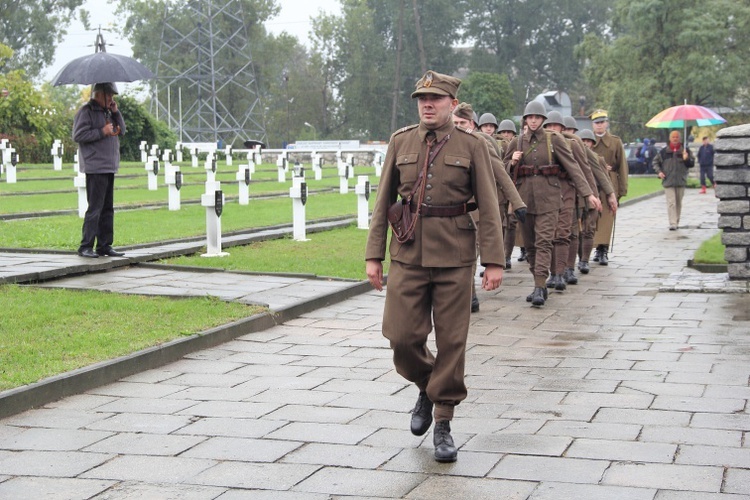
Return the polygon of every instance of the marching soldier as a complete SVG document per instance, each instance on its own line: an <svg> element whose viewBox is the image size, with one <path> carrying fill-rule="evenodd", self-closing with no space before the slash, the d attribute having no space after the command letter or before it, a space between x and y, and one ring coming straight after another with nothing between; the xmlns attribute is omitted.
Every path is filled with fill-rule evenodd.
<svg viewBox="0 0 750 500"><path fill-rule="evenodd" d="M577 199L575 186L568 175L561 175L561 181L562 205L559 216L558 225L553 243L553 253L551 275L546 284L547 288L553 288L559 291L565 290L567 283L576 284L578 280L567 271L567 265L573 230L572 226L578 222L575 216ZM592 192L597 196L595 181L588 163L588 159L584 150L585 146L579 142L577 137L564 131L564 119L559 111L550 111L544 125L545 130L560 133L565 139ZM564 273L567 279L563 278Z"/></svg>
<svg viewBox="0 0 750 500"><path fill-rule="evenodd" d="M534 278L534 290L526 299L535 306L543 306L547 298L546 281L549 275L553 243L561 202L560 173L570 176L580 194L587 197L590 204L595 207L600 206L583 175L564 139L560 134L544 131L542 124L547 115L544 105L537 101L531 101L526 107L523 118L529 130L522 137L513 139L503 160L511 163L512 176L516 181L519 193L527 205L526 221L522 226L523 235L532 274Z"/></svg>
<svg viewBox="0 0 750 500"><path fill-rule="evenodd" d="M419 388L419 395L411 418L411 430L416 436L425 434L433 422L433 406L435 426L433 436L436 461L451 462L457 460L457 449L450 434L454 407L468 396L464 380L465 354L470 315L472 267L476 260L476 229L469 212L478 205L482 222L479 228L480 255L485 269L482 285L485 290L495 290L502 281L504 259L500 216L489 154L485 140L476 134L456 128L451 118L461 80L429 70L417 83L411 98L417 98L420 123L402 129L392 135L384 163L366 248L366 271L370 282L378 291L383 289L383 262L385 258L389 207L413 211L413 241L403 235L392 238L389 249L391 261L382 326L383 335L390 340L396 371ZM434 324L437 352L433 354L426 345ZM404 203L413 195L422 203Z"/></svg>
<svg viewBox="0 0 750 500"><path fill-rule="evenodd" d="M609 120L607 110L598 109L591 114L593 131L598 140L593 150L604 158L613 188L619 204L620 198L627 195L629 172L623 144L619 137L611 134L608 130ZM595 235L596 255L593 260L604 266L608 265L608 258L609 246L613 233L615 221L615 214L606 206L600 218Z"/></svg>
<svg viewBox="0 0 750 500"><path fill-rule="evenodd" d="M491 113L485 113L480 116L478 124L481 131L491 137L494 136L498 128L498 123L496 117Z"/></svg>
<svg viewBox="0 0 750 500"><path fill-rule="evenodd" d="M507 172L500 156L500 148L495 140L489 135L483 132L473 131L487 141L493 173L495 179L499 206L503 227L507 227L508 215L508 207L510 203L514 208L513 216L525 218L525 212L526 206L520 197L512 180ZM471 118L473 111L470 104L463 102L458 104L453 113L453 120L455 125L470 131L472 127ZM475 289L475 285L472 280L472 302L471 311L476 313L479 309L479 304ZM511 268L509 254L506 254L505 270ZM475 222L479 225L479 219L475 216Z"/></svg>

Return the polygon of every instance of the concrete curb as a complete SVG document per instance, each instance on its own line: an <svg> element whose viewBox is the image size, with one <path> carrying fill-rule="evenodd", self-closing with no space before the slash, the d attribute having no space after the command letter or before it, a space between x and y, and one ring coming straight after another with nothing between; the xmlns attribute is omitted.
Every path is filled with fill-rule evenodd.
<svg viewBox="0 0 750 500"><path fill-rule="evenodd" d="M342 290L297 303L277 311L259 314L184 338L178 339L124 356L54 376L26 386L0 392L0 419L73 395L104 385L146 370L157 368L178 360L190 353L215 346L247 334L259 332L298 317L311 311L337 303L371 290L370 282L362 281Z"/></svg>

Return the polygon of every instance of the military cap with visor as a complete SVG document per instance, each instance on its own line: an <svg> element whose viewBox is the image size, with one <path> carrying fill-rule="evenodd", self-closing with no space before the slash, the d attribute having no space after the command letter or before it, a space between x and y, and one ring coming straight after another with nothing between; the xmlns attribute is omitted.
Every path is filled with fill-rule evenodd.
<svg viewBox="0 0 750 500"><path fill-rule="evenodd" d="M609 120L607 111L603 109L596 109L591 115L591 119L593 123L598 123L602 122L607 121Z"/></svg>
<svg viewBox="0 0 750 500"><path fill-rule="evenodd" d="M430 94L444 96L456 97L461 80L454 77L429 70L424 75L416 84L416 89L411 95L412 99L421 95Z"/></svg>
<svg viewBox="0 0 750 500"><path fill-rule="evenodd" d="M453 112L454 115L460 118L474 122L473 116L475 114L471 105L471 104L464 102L460 102L455 108Z"/></svg>

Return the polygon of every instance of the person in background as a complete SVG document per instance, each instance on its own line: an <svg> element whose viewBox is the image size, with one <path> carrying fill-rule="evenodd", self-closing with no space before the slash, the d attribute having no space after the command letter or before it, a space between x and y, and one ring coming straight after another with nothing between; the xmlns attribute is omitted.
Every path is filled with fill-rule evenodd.
<svg viewBox="0 0 750 500"><path fill-rule="evenodd" d="M654 169L662 182L666 198L670 230L677 230L679 226L683 200L689 169L694 166L694 158L689 148L683 146L680 132L675 130L670 133L669 144L659 152L654 160Z"/></svg>
<svg viewBox="0 0 750 500"><path fill-rule="evenodd" d="M701 188L700 193L705 195L707 186L706 183L706 178L708 178L711 184L711 186L715 188L714 175L713 176L714 158L714 149L713 145L709 143L708 137L703 136L703 142L698 151L697 156L700 168L700 178Z"/></svg>
<svg viewBox="0 0 750 500"><path fill-rule="evenodd" d="M83 223L81 244L78 249L78 255L89 258L108 256L119 257L125 254L113 249L114 229L114 211L113 202L114 178L119 168L120 158L119 136L126 132L125 122L113 97L119 93L114 83L95 83L92 88L91 99L79 109L74 118L73 139L79 146L80 169L86 176L86 186L88 206Z"/></svg>

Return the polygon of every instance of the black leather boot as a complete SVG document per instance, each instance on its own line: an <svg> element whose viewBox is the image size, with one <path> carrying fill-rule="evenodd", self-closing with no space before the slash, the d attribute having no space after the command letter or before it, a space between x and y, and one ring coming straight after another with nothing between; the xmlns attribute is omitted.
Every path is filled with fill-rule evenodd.
<svg viewBox="0 0 750 500"><path fill-rule="evenodd" d="M574 268L566 268L564 275L563 273L563 278L566 283L570 285L575 285L578 283L578 279L575 274L574 272Z"/></svg>
<svg viewBox="0 0 750 500"><path fill-rule="evenodd" d="M602 247L601 245L596 247L594 258L592 260L595 262L599 262L602 249Z"/></svg>
<svg viewBox="0 0 750 500"><path fill-rule="evenodd" d="M546 287L549 288L555 288L556 286L556 275L552 274L550 274L547 281L546 282Z"/></svg>
<svg viewBox="0 0 750 500"><path fill-rule="evenodd" d="M580 261L578 265L578 267L579 271L583 274L588 274L590 271L590 267L587 261Z"/></svg>
<svg viewBox="0 0 750 500"><path fill-rule="evenodd" d="M531 301L532 305L537 306L543 306L547 298L547 292L546 288L540 287L536 287L532 294Z"/></svg>
<svg viewBox="0 0 750 500"><path fill-rule="evenodd" d="M471 307L471 312L473 313L478 312L480 307L478 299L476 296L472 296Z"/></svg>
<svg viewBox="0 0 750 500"><path fill-rule="evenodd" d="M561 274L557 274L556 276L555 274L555 290L560 291L564 291L567 287L566 283Z"/></svg>
<svg viewBox="0 0 750 500"><path fill-rule="evenodd" d="M528 260L527 259L527 255L525 247L520 247L521 253L517 260L520 262Z"/></svg>
<svg viewBox="0 0 750 500"><path fill-rule="evenodd" d="M442 463L446 463L455 462L457 459L457 449L451 435L450 422L447 420L436 421L433 437L433 441L435 449L435 460Z"/></svg>
<svg viewBox="0 0 750 500"><path fill-rule="evenodd" d="M430 427L433 421L432 411L433 409L433 403L428 397L426 393L422 391L419 394L415 407L412 411L411 426L411 433L418 436L424 435Z"/></svg>
<svg viewBox="0 0 750 500"><path fill-rule="evenodd" d="M601 251L599 260L599 264L603 266L607 266L608 264L608 249L607 247L603 247Z"/></svg>

